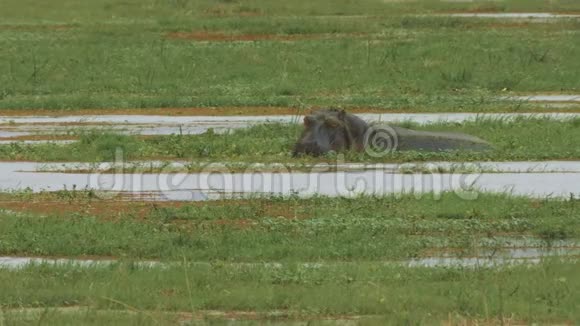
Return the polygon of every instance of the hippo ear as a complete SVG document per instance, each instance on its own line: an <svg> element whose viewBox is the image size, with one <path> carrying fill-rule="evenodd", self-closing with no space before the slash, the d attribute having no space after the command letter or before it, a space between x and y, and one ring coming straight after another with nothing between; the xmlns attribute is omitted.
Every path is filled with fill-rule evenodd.
<svg viewBox="0 0 580 326"><path fill-rule="evenodd" d="M306 127L310 127L314 124L315 120L312 116L305 116L304 119L304 126Z"/></svg>
<svg viewBox="0 0 580 326"><path fill-rule="evenodd" d="M345 110L340 110L338 113L338 117L339 119L344 121L346 116L346 114Z"/></svg>
<svg viewBox="0 0 580 326"><path fill-rule="evenodd" d="M340 120L338 120L335 118L329 118L325 120L325 122L326 126L332 128L338 128L341 124Z"/></svg>

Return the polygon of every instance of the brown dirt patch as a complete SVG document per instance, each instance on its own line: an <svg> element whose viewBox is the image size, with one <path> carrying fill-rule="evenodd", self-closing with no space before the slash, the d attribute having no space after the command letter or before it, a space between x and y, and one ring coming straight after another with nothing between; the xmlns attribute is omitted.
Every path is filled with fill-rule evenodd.
<svg viewBox="0 0 580 326"><path fill-rule="evenodd" d="M263 212L264 215L276 217L281 217L289 219L306 219L311 217L302 210L299 210L294 207L287 205L281 204L267 203L262 206Z"/></svg>
<svg viewBox="0 0 580 326"><path fill-rule="evenodd" d="M137 218L143 218L147 216L150 211L159 207L178 207L184 204L183 202L149 202L109 201L82 201L48 200L38 201L33 200L29 201L0 201L0 208L21 212L49 215L62 215L74 213L79 213L94 216L102 217L108 220L115 220L120 217L124 217L133 216Z"/></svg>
<svg viewBox="0 0 580 326"><path fill-rule="evenodd" d="M247 228L251 228L256 222L252 220L246 219L237 219L233 220L229 219L219 219L221 220L216 220L214 223L218 225L229 226L234 226L234 227L242 229Z"/></svg>
<svg viewBox="0 0 580 326"><path fill-rule="evenodd" d="M73 25L59 24L53 25L0 25L0 30L25 31L64 31L72 29L77 27Z"/></svg>
<svg viewBox="0 0 580 326"><path fill-rule="evenodd" d="M207 16L220 17L229 17L227 16L236 17L254 17L261 16L264 14L260 10L256 9L257 10L250 10L239 8L232 8L231 6L223 5L217 5L204 10L204 14Z"/></svg>
<svg viewBox="0 0 580 326"><path fill-rule="evenodd" d="M28 135L12 137L0 137L0 141L28 141L45 140L49 141L68 140L74 140L78 138L74 137L73 137L69 135L53 135L47 134L45 135Z"/></svg>
<svg viewBox="0 0 580 326"><path fill-rule="evenodd" d="M446 321L442 321L441 325L448 326L488 326L496 325L515 326L519 326L530 325L529 321L522 320L506 317L502 318L478 319L471 319L467 317L452 317L450 313L450 318ZM562 325L568 325L567 323Z"/></svg>
<svg viewBox="0 0 580 326"><path fill-rule="evenodd" d="M493 4L485 4L483 5L478 5L468 8L455 11L455 12L462 13L501 13L506 12L499 6L497 6Z"/></svg>
<svg viewBox="0 0 580 326"><path fill-rule="evenodd" d="M36 126L59 126L66 127L87 126L87 125L94 126L109 126L113 123L103 122L91 122L89 121L85 122L79 121L77 122L44 122L32 123ZM14 127L27 126L31 124L27 123L12 123L12 122L7 126L10 127Z"/></svg>
<svg viewBox="0 0 580 326"><path fill-rule="evenodd" d="M289 41L304 40L323 39L334 38L357 37L368 35L363 33L344 33L336 34L326 33L304 34L290 34L292 35L284 34L229 34L221 32L203 32L173 32L166 34L166 38L171 39L176 39L198 41L223 41L227 42L240 41Z"/></svg>
<svg viewBox="0 0 580 326"><path fill-rule="evenodd" d="M37 141L35 140L44 141L75 140L79 140L79 137L71 135L63 135L41 134L36 135L28 135L9 137L0 137L0 141ZM163 137L163 135L135 135L134 138L141 140L155 139L156 138ZM76 170L72 169L67 171L64 171L64 173L93 173L94 171L83 169L78 169ZM80 124L79 126L94 127L97 125L89 124ZM113 168L109 171L98 171L104 173L114 173L116 172ZM171 157L167 158L162 159L171 159ZM130 171L130 168L125 170Z"/></svg>
<svg viewBox="0 0 580 326"><path fill-rule="evenodd" d="M258 208L257 217L278 217L290 219L304 219L310 217L302 210L298 210L290 203L273 203L268 200L221 200L196 202L176 201L151 201L151 196L146 194L136 195L119 194L110 200L96 199L89 199L85 192L78 192L77 197L69 193L70 198L66 198L67 194L61 193L41 193L23 196L7 194L0 195L0 208L18 212L22 212L47 215L67 215L73 213L78 213L86 215L101 217L105 220L116 220L122 218L134 218L138 220L142 220L148 217L152 211L163 208L177 208L185 206L252 206ZM215 224L243 226L247 227L253 225L252 220L233 219L224 218L216 220Z"/></svg>
<svg viewBox="0 0 580 326"><path fill-rule="evenodd" d="M0 116L52 116L75 116L98 115L153 115L176 116L251 116L274 115L291 115L307 113L317 108L316 106L311 109L305 110L289 107L219 107L213 108L209 107L207 108L145 108L123 109L92 109L64 110L34 109L6 109L0 110ZM348 111L354 113L384 113L411 112L408 110L389 110L382 108L376 108L359 107L355 108L347 108Z"/></svg>

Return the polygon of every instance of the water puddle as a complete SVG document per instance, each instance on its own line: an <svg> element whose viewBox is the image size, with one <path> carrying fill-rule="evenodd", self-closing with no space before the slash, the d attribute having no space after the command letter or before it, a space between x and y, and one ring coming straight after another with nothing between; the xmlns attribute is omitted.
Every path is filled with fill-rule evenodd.
<svg viewBox="0 0 580 326"><path fill-rule="evenodd" d="M52 265L70 265L83 267L106 266L122 262L118 260L106 259L77 259L59 258L57 259L33 257L0 257L0 268L23 268L32 264L37 265L41 264ZM159 262L153 261L140 261L136 263L143 267L153 267L163 265Z"/></svg>
<svg viewBox="0 0 580 326"><path fill-rule="evenodd" d="M128 193L132 194L151 193L155 194L155 200L208 200L241 194L249 196L294 195L306 197L314 195L337 197L346 197L364 194L371 195L381 195L393 193L430 193L453 192L465 199L476 199L479 192L498 192L539 197L580 197L580 174L578 170L577 162L552 163L553 167L575 172L519 172L492 173L475 171L467 172L423 172L404 173L388 169L332 171L325 172L318 167L310 172L293 172L282 167L275 171L263 171L259 168L251 167L245 172L230 169L222 165L208 167L198 173L81 173L35 172L43 167L43 163L17 162L1 162L0 167L0 191L49 191L90 189L109 195L117 193ZM514 169L530 167L529 162L520 166L516 163L505 163L505 168Z"/></svg>
<svg viewBox="0 0 580 326"><path fill-rule="evenodd" d="M459 257L449 254L433 257L428 257L409 260L405 264L411 267L452 267L456 266L467 267L489 267L527 263L528 264L538 264L544 259L550 257L557 257L562 258L566 257L575 259L580 257L580 247L555 247L551 248L541 247L530 247L528 248L506 248L496 251L479 252L477 256L469 257Z"/></svg>
<svg viewBox="0 0 580 326"><path fill-rule="evenodd" d="M568 14L546 13L454 13L447 16L458 17L463 17L486 18L515 19L525 19L533 21L546 21L556 19L563 19L580 18L580 14Z"/></svg>
<svg viewBox="0 0 580 326"><path fill-rule="evenodd" d="M83 128L112 130L123 133L145 135L196 134L203 133L210 129L217 133L222 133L233 129L244 128L258 124L271 122L286 123L298 123L303 117L296 115L261 116L162 116L140 115L95 115L91 116L60 116L56 117L44 116L28 116L0 117L0 139L12 138L33 135L47 135L64 134L76 129ZM402 114L394 113L372 114L357 114L362 118L370 122L385 122L398 123L407 121L422 124L426 124L445 121L450 122L460 122L484 118L489 119L513 119L519 117L542 117L562 120L580 117L580 113L499 113L495 114L465 113L424 113Z"/></svg>
<svg viewBox="0 0 580 326"><path fill-rule="evenodd" d="M72 162L64 163L31 163L36 165L32 170L20 169L21 172L59 172L72 173L81 171L86 173L95 172L121 173L125 172L156 173L169 172L182 173L197 170L203 171L206 166L209 171L213 165L216 171L225 167L263 171L302 171L306 170L323 172L334 171L365 171L380 170L387 173L438 172L488 172L503 173L507 172L520 173L552 173L556 172L567 173L580 173L580 161L544 161L536 162L532 161L508 162L432 162L410 163L338 163L330 165L325 163L315 164L277 163L206 162L168 161L133 161L116 164L111 162L97 163L76 163ZM10 168L10 163L1 163L5 164Z"/></svg>
<svg viewBox="0 0 580 326"><path fill-rule="evenodd" d="M557 247L553 248L539 247L531 247L529 248L505 248L492 253L481 253L477 256L469 257L461 257L448 254L446 255L397 261L383 261L387 265L399 265L411 267L489 267L518 264L536 264L549 257L576 259L580 256L580 247ZM26 257L0 257L0 268L7 268L12 269L23 268L32 264L63 265L69 265L83 267L90 267L107 266L123 262L115 259L81 259ZM145 268L156 267L178 266L184 264L180 262L171 263L155 261L138 261L133 263ZM226 263L232 266L262 266L274 268L283 268L283 263L265 262L263 263ZM327 263L320 262L318 263L303 263L304 267L316 269L329 265L344 264L350 264L333 262ZM187 262L191 266L211 266L210 262Z"/></svg>
<svg viewBox="0 0 580 326"><path fill-rule="evenodd" d="M93 115L91 116L20 116L0 117L0 123L9 125L26 124L124 124L161 125L165 124L182 125L186 124L213 125L221 126L225 125L258 123L273 122L292 122L301 121L302 116L298 115L230 116L165 116L143 115ZM417 123L430 123L440 121L458 122L480 118L497 119L524 117L548 117L556 119L579 117L580 113L551 113L546 113L362 113L356 115L368 121L411 121Z"/></svg>
<svg viewBox="0 0 580 326"><path fill-rule="evenodd" d="M512 96L504 97L501 99L516 101L539 102L580 102L580 95L529 95L527 96Z"/></svg>
<svg viewBox="0 0 580 326"><path fill-rule="evenodd" d="M48 139L32 140L9 140L3 139L5 140L0 140L0 145L21 144L28 144L32 145L41 144L46 144L50 143L59 144L70 144L76 142L75 140L52 140Z"/></svg>

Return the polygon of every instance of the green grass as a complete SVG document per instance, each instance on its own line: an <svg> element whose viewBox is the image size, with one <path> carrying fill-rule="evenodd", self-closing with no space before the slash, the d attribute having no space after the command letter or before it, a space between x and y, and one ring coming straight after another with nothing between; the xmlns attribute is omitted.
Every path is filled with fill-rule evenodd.
<svg viewBox="0 0 580 326"><path fill-rule="evenodd" d="M0 268L0 325L172 325L189 318L184 312L197 312L194 324L230 324L221 318L209 319L200 310L259 312L257 320L235 321L244 325L322 324L321 318L363 315L362 325L468 323L580 323L580 295L579 262L544 259L539 265L502 268L409 268L387 262L452 252L458 256L487 255L507 247L529 246L544 248L578 243L580 236L580 200L527 199L500 194L480 194L476 200L464 201L452 193L379 197L341 198L251 198L247 200L175 204L103 201L93 192L76 191L36 194L26 192L0 194L0 255L120 258L121 263L98 267L32 265L20 270ZM0 15L0 109L24 111L31 109L68 110L111 108L289 106L303 109L313 106L373 107L402 111L500 112L537 110L539 105L500 102L499 95L535 92L579 93L580 21L573 20L528 24L502 20L415 16L454 11L533 12L579 12L580 2L573 0L517 0L453 3L430 0L409 3L372 0L271 1L263 0L115 0L75 1L2 0ZM292 159L289 153L300 131L298 126L269 124L221 135L210 132L194 136L171 135L144 139L107 132L72 130L81 140L72 145L0 145L1 160L112 162L118 150L128 160L159 158L201 162L294 162L306 164L333 161L338 157ZM514 122L485 120L460 124L408 125L419 129L458 131L476 135L494 144L494 150L484 153L434 153L400 152L378 159L346 152L345 161L372 162L579 159L580 120L561 122L545 119L521 119ZM273 40L242 42L206 42L168 37L175 32L221 33L233 37L272 34ZM144 258L175 263L169 266L145 268L131 262ZM74 306L88 307L74 312L57 309ZM34 312L19 312L17 308L40 308Z"/></svg>
<svg viewBox="0 0 580 326"><path fill-rule="evenodd" d="M382 16L456 10L468 11L475 10L500 11L556 11L580 11L580 6L575 0L558 0L554 1L530 0L485 1L474 3L447 3L435 0L425 0L415 3L394 2L367 0L358 1L338 0L326 0L313 2L302 0L295 1L291 3L261 0L253 0L241 2L235 1L198 0L166 1L149 0L147 1L131 0L120 2L113 0L100 0L83 3L72 0L62 0L47 2L32 0L19 1L15 0L5 0L0 18L7 23L35 23L47 21L93 23L138 21L143 20L148 21L208 17L238 16L245 13L267 16L365 15Z"/></svg>
<svg viewBox="0 0 580 326"><path fill-rule="evenodd" d="M179 315L161 312L145 313L136 312L129 310L122 311L106 310L97 310L88 308L69 311L56 308L41 309L33 310L16 311L10 310L4 311L0 308L0 315L3 319L3 322L8 325L28 325L35 324L64 326L91 325L99 326L102 325L133 325L137 326L144 325L174 325L180 321Z"/></svg>
<svg viewBox="0 0 580 326"><path fill-rule="evenodd" d="M291 150L300 134L301 126L286 124L263 124L245 129L236 130L224 135L209 132L199 135L179 135L161 136L148 139L141 139L135 136L123 135L100 131L76 131L80 138L79 142L71 144L13 144L0 146L0 159L8 160L59 161L77 161L90 162L113 161L118 150L124 159L131 160L152 158L189 159L195 162L218 162L222 161L245 162L288 162L311 163L325 161L333 161L337 157L330 155L321 159L307 158L296 159L291 157ZM406 123L402 125L422 130L431 130L463 132L477 136L493 144L494 150L479 153L471 152L448 152L436 153L405 151L391 153L383 157L373 158L366 154L346 153L345 160L355 162L397 162L443 160L449 161L512 160L580 159L580 149L577 145L577 139L580 139L580 120L559 121L547 119L525 118L512 121L483 119L459 124L455 123L438 123L422 126Z"/></svg>
<svg viewBox="0 0 580 326"><path fill-rule="evenodd" d="M436 111L503 111L531 110L531 106L499 102L494 98L507 92L578 92L580 86L575 72L580 69L578 39L579 22L572 20L514 28L502 28L497 21L438 17L414 17L407 14L491 6L500 11L580 10L580 5L572 1L506 1L501 4L445 4L435 1L406 4L387 4L377 1L351 2L347 1L295 2L289 4L267 1L237 2L187 1L127 1L121 3L106 1L84 3L68 0L32 5L26 2L9 0L0 14L0 63L0 109L40 109L129 108L219 106L287 106L298 107L318 105L368 106L400 110ZM262 34L293 35L332 34L324 39L298 39L290 42L268 41L246 42L200 42L167 38L165 34L176 31L218 31L227 34ZM207 10L217 6L230 13L224 17L207 16ZM236 11L253 12L266 15L246 17L236 16ZM341 17L345 15L373 14L380 17ZM66 24L70 29L53 29L51 25Z"/></svg>
<svg viewBox="0 0 580 326"><path fill-rule="evenodd" d="M295 1L291 3L262 0L237 1L193 0L160 1L154 0L145 1L131 0L120 2L113 0L100 0L82 3L72 0L62 0L49 2L5 0L0 15L3 21L24 23L44 21L75 22L125 22L133 20L162 20L192 18L212 16L236 16L246 13L269 16L356 15L377 15L384 16L414 13L461 10L465 11L480 10L504 12L535 11L544 11L555 12L580 10L580 6L575 0L559 0L553 1L531 0L484 1L476 3L447 3L436 0L425 0L414 3L363 0L354 2L346 0L325 0L313 2L302 0Z"/></svg>
<svg viewBox="0 0 580 326"><path fill-rule="evenodd" d="M91 207L116 206L116 202L104 202L79 193L72 197L69 191L67 196L62 196L55 202L49 200L46 206L25 194L7 195L8 202L16 200L37 207L62 206L64 212L39 215L27 212L16 213L9 211L0 212L0 254L35 256L111 256L133 259L179 260L183 257L197 261L314 261L318 260L341 261L374 261L411 258L426 255L433 249L451 248L467 255L475 253L482 248L488 250L514 246L552 246L563 240L576 241L580 236L580 201L573 199L565 201L532 199L503 195L479 194L475 200L465 200L452 193L437 194L424 194L419 200L412 195L377 197L362 197L353 199L327 198L300 199L296 198L261 198L239 202L215 202L187 204L180 207L170 207L154 203L146 204L140 209L121 209L91 214Z"/></svg>
<svg viewBox="0 0 580 326"><path fill-rule="evenodd" d="M279 266L214 264L202 266L177 266L162 268L142 268L129 264L87 268L68 266L30 266L21 270L0 269L0 305L7 309L11 307L49 307L75 305L86 305L99 309L126 309L125 303L139 312L142 319L159 317L159 311L196 311L200 309L267 312L276 310L282 311L281 320L306 319L311 316L376 315L374 319L367 319L369 325L390 324L436 324L450 320L496 320L503 318L526 323L575 323L580 320L578 305L580 301L579 263L545 261L537 266L525 266L495 269L478 268L474 269L448 268L429 269L423 268L408 268L373 263L330 265L316 267L288 264ZM65 314L56 314L47 309L46 318L66 318ZM79 315L90 320L96 316L89 310ZM9 320L19 315L7 313Z"/></svg>

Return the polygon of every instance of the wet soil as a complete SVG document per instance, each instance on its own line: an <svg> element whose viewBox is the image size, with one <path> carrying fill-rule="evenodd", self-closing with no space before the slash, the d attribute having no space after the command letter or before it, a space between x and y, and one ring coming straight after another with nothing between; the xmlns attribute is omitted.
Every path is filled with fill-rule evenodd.
<svg viewBox="0 0 580 326"><path fill-rule="evenodd" d="M288 107L218 107L214 108L208 107L206 108L159 108L109 109L89 109L67 110L31 109L23 109L19 110L13 109L0 109L0 116L74 116L97 115L154 115L177 116L250 116L273 115L294 115L308 113L318 108L316 107L306 110ZM408 112L408 110L392 110L388 109L359 107L360 108L348 108L348 111L354 113L387 113Z"/></svg>
<svg viewBox="0 0 580 326"><path fill-rule="evenodd" d="M460 10L462 11L447 12L447 14L453 17L478 18L488 18L511 19L522 19L529 20L538 21L542 22L548 19L559 19L580 18L580 13L576 12L569 13L547 12L500 12L487 10L479 11L472 11Z"/></svg>
<svg viewBox="0 0 580 326"><path fill-rule="evenodd" d="M26 135L11 137L0 137L0 142L3 141L52 141L71 140L75 140L79 138L67 135L55 135L45 134L41 134L39 135ZM147 136L140 136L143 137L149 137Z"/></svg>
<svg viewBox="0 0 580 326"><path fill-rule="evenodd" d="M175 39L197 41L210 41L214 42L219 41L223 42L246 41L287 41L308 40L312 40L334 38L347 38L368 36L370 34L364 33L323 33L301 34L236 34L220 32L215 32L195 31L193 32L174 32L168 33L164 36L169 39Z"/></svg>
<svg viewBox="0 0 580 326"><path fill-rule="evenodd" d="M24 213L30 213L53 216L64 216L77 213L86 215L99 217L104 220L113 221L120 219L133 218L137 220L146 220L154 211L164 208L177 208L185 206L232 206L241 207L245 206L258 207L259 216L270 217L279 217L291 219L304 219L310 217L302 212L297 212L294 206L281 203L274 203L268 200L255 199L251 201L242 199L209 201L201 202L167 201L152 201L147 199L147 194L126 194L118 195L112 200L91 199L86 197L82 198L58 198L72 194L62 195L54 193L29 194L20 199L10 195L0 195L0 209ZM254 223L250 220L233 220L224 215L224 218L215 220L215 224L248 227Z"/></svg>
<svg viewBox="0 0 580 326"><path fill-rule="evenodd" d="M3 309L7 313L11 313L31 315L40 315L49 312L56 312L66 314L80 314L89 312L106 315L119 314L130 314L145 313L154 316L158 316L163 313L168 316L175 317L176 324L185 325L192 321L227 320L234 322L245 321L259 321L267 323L267 325L277 325L281 326L288 325L309 325L308 321L327 321L334 325L347 326L359 324L354 321L365 318L375 318L380 316L366 315L346 315L336 314L330 315L322 314L312 314L294 310L249 311L225 310L196 310L193 312L148 310L133 310L98 309L90 306L74 306L60 306L37 308L29 308L21 307ZM169 288L162 291L161 295L168 296L174 295L175 289ZM108 299L125 307L124 302L119 302L116 300Z"/></svg>
<svg viewBox="0 0 580 326"><path fill-rule="evenodd" d="M0 25L0 31L4 30L21 31L64 31L72 29L76 27L75 25L60 24L46 25L34 25L32 24L28 25L23 24L19 25Z"/></svg>
<svg viewBox="0 0 580 326"><path fill-rule="evenodd" d="M152 210L167 207L181 207L186 203L180 202L133 202L117 200L118 201L85 201L87 202L58 200L50 201L0 201L0 208L16 212L31 213L46 215L64 216L75 213L79 213L87 215L101 217L107 220L114 220L118 217L128 217L133 216L139 218L145 218Z"/></svg>
<svg viewBox="0 0 580 326"><path fill-rule="evenodd" d="M323 107L314 107L304 110L304 109L288 107L270 107L209 107L177 108L138 108L124 109L110 108L88 109L81 108L73 110L39 109L0 109L0 116L6 117L33 116L62 117L60 116L84 116L107 115L143 115L166 116L269 116L305 114ZM352 113L358 114L365 113L418 113L414 108L403 108L397 109L369 107L350 107L345 109ZM534 109L518 111L520 113L555 113L580 112L580 107L566 108L547 108L539 107ZM439 112L443 114L452 112Z"/></svg>

